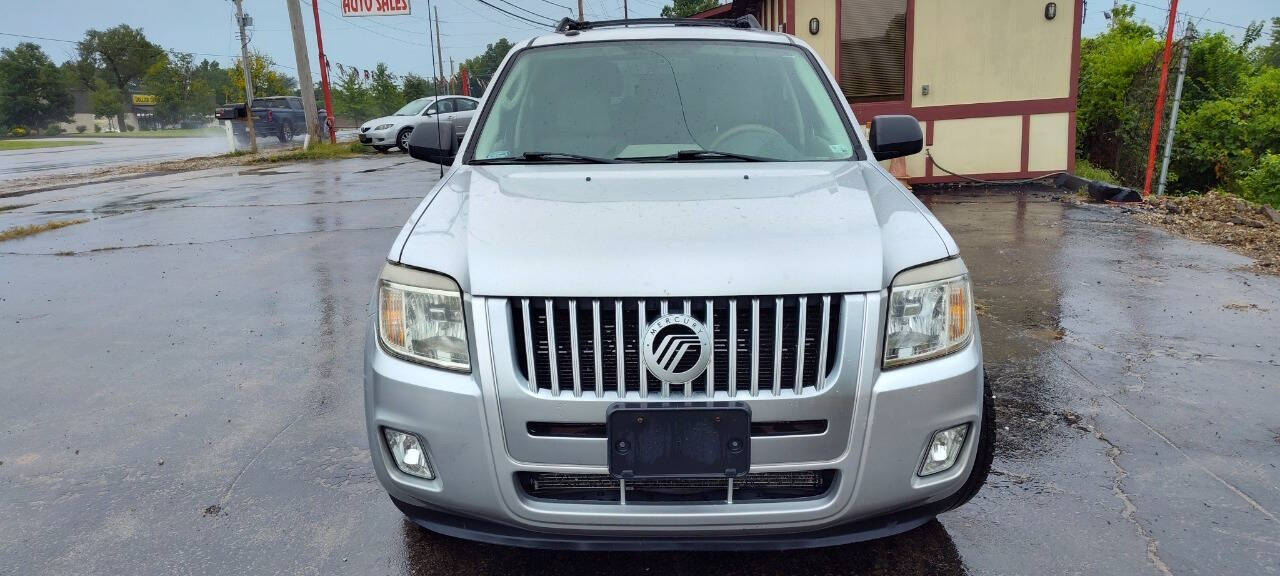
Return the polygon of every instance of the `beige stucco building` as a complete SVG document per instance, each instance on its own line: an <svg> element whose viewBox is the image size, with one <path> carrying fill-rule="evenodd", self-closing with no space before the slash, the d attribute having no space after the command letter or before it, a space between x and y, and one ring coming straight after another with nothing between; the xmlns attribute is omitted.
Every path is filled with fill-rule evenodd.
<svg viewBox="0 0 1280 576"><path fill-rule="evenodd" d="M861 123L879 114L910 114L920 120L929 156L922 152L906 160L906 174L911 183L933 183L959 180L945 171L987 179L1019 179L1073 169L1077 75L1083 0L737 0L695 16L713 18L754 14L767 29L785 31L810 44L834 73Z"/></svg>

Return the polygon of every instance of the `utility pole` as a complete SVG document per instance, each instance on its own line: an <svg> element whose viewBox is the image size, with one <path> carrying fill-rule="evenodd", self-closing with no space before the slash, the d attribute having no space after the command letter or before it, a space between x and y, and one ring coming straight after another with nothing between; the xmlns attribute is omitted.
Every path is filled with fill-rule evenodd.
<svg viewBox="0 0 1280 576"><path fill-rule="evenodd" d="M629 19L628 10L628 2L627 0L623 0L624 21L625 20Z"/></svg>
<svg viewBox="0 0 1280 576"><path fill-rule="evenodd" d="M1157 195L1163 195L1165 191L1166 181L1173 145L1186 70L1190 44L1194 36L1194 24L1188 19L1181 52L1179 66L1179 74L1176 82L1172 112L1164 150L1157 190Z"/></svg>
<svg viewBox="0 0 1280 576"><path fill-rule="evenodd" d="M245 108L246 116L245 120L247 129L251 153L257 153L256 136L253 121L252 109L253 105L253 94L251 72L250 73L251 63L248 50L248 38L245 32L245 20L242 8L242 0L234 0L236 7L237 23L239 31L242 56L242 67L246 96Z"/></svg>
<svg viewBox="0 0 1280 576"><path fill-rule="evenodd" d="M318 52L319 64L321 75L322 87L325 105L327 130L331 144L336 144L335 119L333 111L328 73L328 62L324 53L318 5L318 1L312 0L313 15L315 24Z"/></svg>
<svg viewBox="0 0 1280 576"><path fill-rule="evenodd" d="M450 61L449 80L449 92L454 93L456 92L452 84L452 79L455 74L454 59L450 56L449 63Z"/></svg>
<svg viewBox="0 0 1280 576"><path fill-rule="evenodd" d="M1161 72L1158 87L1156 104L1149 147L1148 159L1142 195L1147 196L1151 191L1155 162L1165 98L1172 45L1172 39L1175 32L1175 26L1177 15L1178 0L1171 0L1166 33Z"/></svg>
<svg viewBox="0 0 1280 576"><path fill-rule="evenodd" d="M578 21L580 22L584 21L583 8L583 0L578 0L577 5L578 3Z"/></svg>
<svg viewBox="0 0 1280 576"><path fill-rule="evenodd" d="M439 68L439 75L442 79L445 78L443 66L442 50L441 46L438 10L438 5L434 7L435 24L436 42L437 60Z"/></svg>
<svg viewBox="0 0 1280 576"><path fill-rule="evenodd" d="M287 0L287 4L297 66L299 85L305 118L305 123L308 137L307 144L319 141L320 135L317 121L318 116L306 42L301 10L299 0Z"/></svg>

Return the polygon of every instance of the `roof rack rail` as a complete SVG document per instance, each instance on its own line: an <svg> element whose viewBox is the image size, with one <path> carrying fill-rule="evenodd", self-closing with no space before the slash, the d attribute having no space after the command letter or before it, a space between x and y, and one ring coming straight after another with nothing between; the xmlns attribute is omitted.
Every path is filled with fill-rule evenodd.
<svg viewBox="0 0 1280 576"><path fill-rule="evenodd" d="M611 27L622 27L632 25L660 25L718 27L723 27L741 29L761 29L759 21L752 15L746 15L731 19L704 19L682 18L643 18L619 20L577 21L567 17L563 18L556 26L555 31L561 33Z"/></svg>

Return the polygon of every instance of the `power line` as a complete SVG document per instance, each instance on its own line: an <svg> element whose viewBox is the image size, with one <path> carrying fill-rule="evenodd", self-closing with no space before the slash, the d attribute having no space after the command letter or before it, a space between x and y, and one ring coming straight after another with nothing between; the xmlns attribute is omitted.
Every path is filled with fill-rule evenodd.
<svg viewBox="0 0 1280 576"><path fill-rule="evenodd" d="M503 9L490 3L485 0L475 0L478 2L486 6L509 16L540 27L549 27L551 22L539 22L513 13Z"/></svg>
<svg viewBox="0 0 1280 576"><path fill-rule="evenodd" d="M554 22L555 19L527 9L517 5L512 2L508 0L497 0L512 7L539 18Z"/></svg>
<svg viewBox="0 0 1280 576"><path fill-rule="evenodd" d="M537 27L531 26L523 21L515 22L505 20L499 21L479 12L471 7L465 2L459 2L454 5L462 8L472 14L483 19L487 23L508 28L515 28L540 31L543 30L541 23Z"/></svg>
<svg viewBox="0 0 1280 576"><path fill-rule="evenodd" d="M1246 30L1249 29L1245 26L1219 21L1203 17L1200 17L1196 19L1242 30ZM1127 1L1150 8L1157 9L1168 12L1169 8L1165 6L1154 5L1136 0L1125 0Z"/></svg>
<svg viewBox="0 0 1280 576"><path fill-rule="evenodd" d="M545 3L550 5L559 7L572 12L574 8L553 2L549 1L551 0L539 0Z"/></svg>

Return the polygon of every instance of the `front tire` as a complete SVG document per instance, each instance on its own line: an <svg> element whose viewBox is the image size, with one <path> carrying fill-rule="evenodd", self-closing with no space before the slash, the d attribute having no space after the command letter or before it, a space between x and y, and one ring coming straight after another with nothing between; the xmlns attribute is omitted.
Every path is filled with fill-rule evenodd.
<svg viewBox="0 0 1280 576"><path fill-rule="evenodd" d="M412 132L412 128L407 127L400 130L397 135L396 142L396 147L399 148L402 153L407 153L409 144L408 144L410 136Z"/></svg>
<svg viewBox="0 0 1280 576"><path fill-rule="evenodd" d="M277 137L281 143L285 143L289 142L293 139L294 135L292 124L289 122L283 122L278 131Z"/></svg>
<svg viewBox="0 0 1280 576"><path fill-rule="evenodd" d="M957 493L951 497L951 501L941 512L952 510L965 504L977 495L987 479L991 469L994 456L996 429L994 398L993 392L984 370L983 381L983 403L982 416L979 432L979 441L974 465L967 480Z"/></svg>

